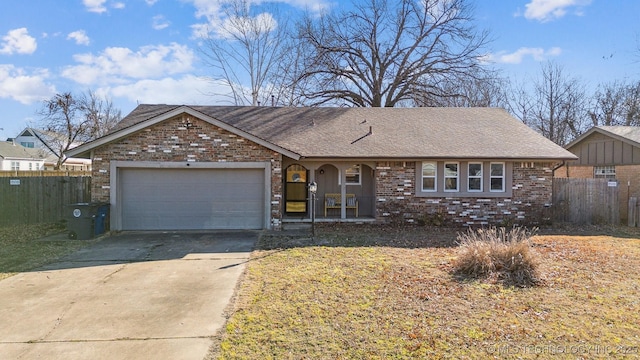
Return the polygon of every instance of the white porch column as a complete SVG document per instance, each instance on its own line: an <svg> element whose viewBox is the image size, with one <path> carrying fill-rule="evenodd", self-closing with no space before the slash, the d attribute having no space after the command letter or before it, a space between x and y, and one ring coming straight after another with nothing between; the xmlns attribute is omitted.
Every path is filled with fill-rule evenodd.
<svg viewBox="0 0 640 360"><path fill-rule="evenodd" d="M347 217L346 206L346 170L348 166L349 165L341 164L339 168L340 169L339 173L341 178L340 181L341 186L340 188L342 202L341 200L341 219L346 219Z"/></svg>

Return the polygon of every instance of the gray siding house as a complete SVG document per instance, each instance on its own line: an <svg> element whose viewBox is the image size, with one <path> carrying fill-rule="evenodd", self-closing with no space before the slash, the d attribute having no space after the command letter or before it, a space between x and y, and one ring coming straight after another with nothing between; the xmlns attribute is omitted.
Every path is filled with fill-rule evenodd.
<svg viewBox="0 0 640 360"><path fill-rule="evenodd" d="M565 166L556 171L556 176L574 178L604 178L618 181L619 189L620 217L623 223L627 222L628 202L629 197L640 197L640 127L630 126L598 126L590 129L565 147L569 151L580 158L576 160L567 161Z"/></svg>
<svg viewBox="0 0 640 360"><path fill-rule="evenodd" d="M312 206L318 221L428 223L460 225L512 223L533 224L545 221L551 201L552 168L563 161L578 159L575 155L549 141L501 109L489 108L319 108L139 105L107 135L69 151L67 155L91 158L93 162L92 200L111 202L111 225L114 230L204 229L280 229L284 223L310 221ZM313 204L307 191L310 182L318 183L317 201Z"/></svg>

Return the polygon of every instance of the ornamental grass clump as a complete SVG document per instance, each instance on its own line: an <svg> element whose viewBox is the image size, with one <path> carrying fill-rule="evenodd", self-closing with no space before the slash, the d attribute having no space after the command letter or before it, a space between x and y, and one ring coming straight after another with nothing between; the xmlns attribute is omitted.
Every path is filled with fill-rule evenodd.
<svg viewBox="0 0 640 360"><path fill-rule="evenodd" d="M538 261L535 255L531 250L530 240L537 229L528 230L524 228L514 228L510 229L490 227L475 230L471 229L464 233L460 233L457 238L459 245L459 255L454 264L454 275L464 279L488 279L498 281L508 286L529 287L539 283L538 270Z"/></svg>

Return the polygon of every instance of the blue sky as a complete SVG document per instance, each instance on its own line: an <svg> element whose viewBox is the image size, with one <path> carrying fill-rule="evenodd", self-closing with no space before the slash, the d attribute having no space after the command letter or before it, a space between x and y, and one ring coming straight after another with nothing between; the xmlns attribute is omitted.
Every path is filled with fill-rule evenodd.
<svg viewBox="0 0 640 360"><path fill-rule="evenodd" d="M139 103L205 104L228 104L209 94L223 91L205 78L209 70L199 61L198 27L220 21L218 0L3 0L0 4L0 130L0 139L16 136L22 128L36 124L39 119L36 112L44 100L57 93L70 91L76 93L90 89L111 98L125 116ZM522 81L532 81L538 74L541 65L550 59L564 67L565 73L582 81L591 89L601 83L617 80L640 80L640 1L634 0L468 0L474 5L477 28L489 30L493 39L488 48L488 58L509 77ZM278 5L293 13L307 9L313 12L338 6L336 0L278 0Z"/></svg>

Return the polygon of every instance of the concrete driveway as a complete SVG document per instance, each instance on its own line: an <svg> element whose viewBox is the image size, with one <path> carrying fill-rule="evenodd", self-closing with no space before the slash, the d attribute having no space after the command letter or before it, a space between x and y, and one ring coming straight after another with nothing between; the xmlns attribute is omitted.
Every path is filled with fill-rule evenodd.
<svg viewBox="0 0 640 360"><path fill-rule="evenodd" d="M19 274L0 282L0 359L204 359L212 342L211 338L224 324L223 312L234 292L238 280L258 236L258 232L230 231L222 232L130 232L104 238L99 242L39 271Z"/></svg>

